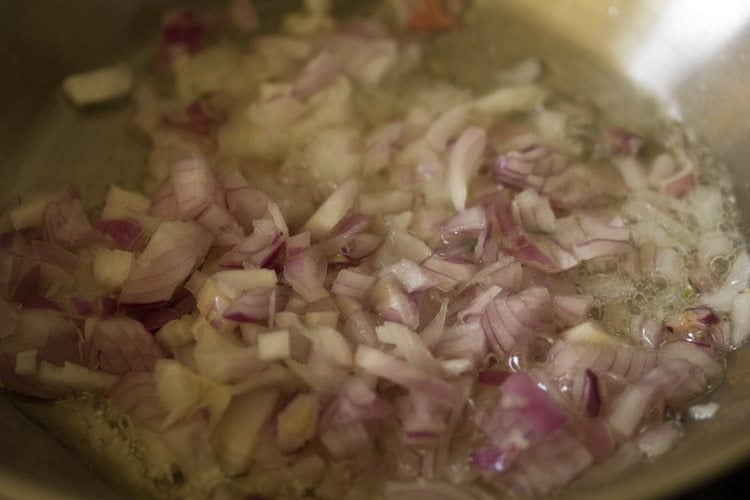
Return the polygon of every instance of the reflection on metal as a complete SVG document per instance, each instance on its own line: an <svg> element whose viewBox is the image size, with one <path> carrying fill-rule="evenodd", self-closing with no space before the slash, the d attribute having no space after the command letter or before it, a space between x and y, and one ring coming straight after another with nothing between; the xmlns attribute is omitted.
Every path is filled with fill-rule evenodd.
<svg viewBox="0 0 750 500"><path fill-rule="evenodd" d="M654 22L642 37L634 38L631 50L624 55L626 73L635 81L641 84L666 101L676 86L680 85L686 77L692 75L712 59L729 57L724 51L728 42L732 40L747 26L750 19L750 3L745 0L723 0L719 2L700 0L673 0L663 2L654 13L643 17L653 18ZM659 2L641 2L643 9L654 9ZM624 24L629 20L623 19Z"/></svg>

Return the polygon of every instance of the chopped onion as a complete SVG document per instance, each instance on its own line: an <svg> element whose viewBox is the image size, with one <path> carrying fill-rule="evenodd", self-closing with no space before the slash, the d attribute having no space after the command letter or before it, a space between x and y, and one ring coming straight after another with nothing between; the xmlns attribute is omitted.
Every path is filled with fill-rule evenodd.
<svg viewBox="0 0 750 500"><path fill-rule="evenodd" d="M476 100L474 104L475 109L485 113L496 115L503 115L515 112L524 112L532 109L543 102L548 97L548 92L537 84L526 84L517 86L503 87L498 89Z"/></svg>
<svg viewBox="0 0 750 500"><path fill-rule="evenodd" d="M209 249L211 238L206 231L196 224L176 221L166 221L159 226L143 252L137 258L122 288L119 300L121 304L151 304L164 302L170 299L181 284L187 279L189 275L203 260Z"/></svg>
<svg viewBox="0 0 750 500"><path fill-rule="evenodd" d="M670 422L664 422L643 431L636 437L636 443L643 454L650 458L655 458L665 453L674 446L682 434L681 430L674 424Z"/></svg>
<svg viewBox="0 0 750 500"><path fill-rule="evenodd" d="M126 218L124 219L101 219L95 223L94 227L103 234L111 238L120 249L125 250L131 250L136 247L144 234L144 230L136 220Z"/></svg>
<svg viewBox="0 0 750 500"><path fill-rule="evenodd" d="M547 289L540 287L532 287L512 296L496 298L487 305L481 322L490 346L497 354L505 356L512 352L518 344L523 345L534 337L551 331L551 298Z"/></svg>
<svg viewBox="0 0 750 500"><path fill-rule="evenodd" d="M185 219L191 219L202 213L216 198L218 186L210 168L203 158L193 156L174 163L171 170L171 180L180 215Z"/></svg>
<svg viewBox="0 0 750 500"><path fill-rule="evenodd" d="M513 211L514 217L526 230L531 232L552 233L555 231L555 216L547 198L539 196L534 190L527 189L516 195L513 201Z"/></svg>
<svg viewBox="0 0 750 500"><path fill-rule="evenodd" d="M198 408L207 408L213 426L218 421L230 402L231 396L231 391L228 385L213 381L207 378L194 373L176 360L162 360L157 363L155 373L157 393L159 402L167 413L162 428L166 428L187 416L192 415Z"/></svg>
<svg viewBox="0 0 750 500"><path fill-rule="evenodd" d="M367 372L391 381L414 391L420 392L450 407L458 409L464 404L464 397L455 387L422 369L411 366L408 362L399 359L376 349L360 344L355 354L355 364Z"/></svg>
<svg viewBox="0 0 750 500"><path fill-rule="evenodd" d="M132 70L124 64L120 64L82 73L68 76L63 82L63 89L73 103L79 106L83 106L105 102L124 96L130 92L134 78Z"/></svg>
<svg viewBox="0 0 750 500"><path fill-rule="evenodd" d="M101 284L112 289L121 288L129 275L135 260L133 253L116 249L112 250L108 250L103 248L97 248L94 258L93 271L95 279Z"/></svg>
<svg viewBox="0 0 750 500"><path fill-rule="evenodd" d="M40 382L50 387L59 389L81 391L102 391L108 389L117 381L118 377L114 375L88 369L75 363L67 362L61 367L43 360L39 363L35 378Z"/></svg>
<svg viewBox="0 0 750 500"><path fill-rule="evenodd" d="M80 247L90 242L93 236L93 229L79 200L74 199L47 203L44 212L44 221L43 226L45 238L52 243L66 247Z"/></svg>
<svg viewBox="0 0 750 500"><path fill-rule="evenodd" d="M642 140L631 132L618 128L611 128L606 131L606 138L609 144L610 152L616 155L637 156L642 146Z"/></svg>
<svg viewBox="0 0 750 500"><path fill-rule="evenodd" d="M552 302L555 317L559 324L563 326L573 326L579 324L585 320L588 315L593 302L593 297L588 295L584 296L558 296L553 297Z"/></svg>
<svg viewBox="0 0 750 500"><path fill-rule="evenodd" d="M464 210L468 192L467 179L473 177L481 165L484 156L486 143L486 133L483 129L476 127L469 127L461 133L451 150L448 169L448 185L453 206L458 211Z"/></svg>
<svg viewBox="0 0 750 500"><path fill-rule="evenodd" d="M301 447L315 435L319 411L319 403L316 395L303 393L298 395L278 413L276 421L276 443L279 450L283 453L293 452Z"/></svg>
<svg viewBox="0 0 750 500"><path fill-rule="evenodd" d="M15 374L33 376L37 371L37 359L38 353L37 349L29 349L27 350L21 351L16 354L15 365Z"/></svg>
<svg viewBox="0 0 750 500"><path fill-rule="evenodd" d="M688 414L692 420L699 421L708 420L714 417L720 406L714 402L709 402L711 403L693 405L688 408Z"/></svg>
<svg viewBox="0 0 750 500"><path fill-rule="evenodd" d="M380 272L380 276L390 274L400 282L406 292L410 293L431 288L437 284L437 280L433 276L433 274L424 267L418 265L412 261L407 259L402 259L401 261L383 268Z"/></svg>
<svg viewBox="0 0 750 500"><path fill-rule="evenodd" d="M354 204L361 188L359 180L355 178L351 178L340 185L331 195L317 210L305 224L302 230L308 230L314 238L321 238L329 234L332 229L341 221Z"/></svg>
<svg viewBox="0 0 750 500"><path fill-rule="evenodd" d="M410 365L433 372L440 373L440 367L437 361L432 355L420 337L416 332L401 324L386 321L383 325L375 327L376 334L379 341L384 344L390 344L396 346L392 352L405 359Z"/></svg>
<svg viewBox="0 0 750 500"><path fill-rule="evenodd" d="M419 324L419 311L416 306L412 301L400 288L395 282L394 278L386 276L377 280L370 292L370 299L375 310L381 314L383 318L392 321L402 323L411 328L416 328Z"/></svg>
<svg viewBox="0 0 750 500"><path fill-rule="evenodd" d="M344 425L329 429L321 433L320 438L326 448L335 459L341 459L350 457L371 447L372 441L366 427L360 422L355 422L351 424Z"/></svg>
<svg viewBox="0 0 750 500"><path fill-rule="evenodd" d="M133 371L149 372L153 370L158 360L164 357L164 353L153 337L144 327L142 323L126 317L117 316L109 318L95 320L87 348L88 368L102 370L111 374L120 375Z"/></svg>
<svg viewBox="0 0 750 500"><path fill-rule="evenodd" d="M284 277L291 284L295 291L301 295L307 301L312 302L328 296L328 292L323 286L326 275L327 267L327 262L323 257L316 253L314 249L310 249L306 251L288 258L284 264Z"/></svg>
<svg viewBox="0 0 750 500"><path fill-rule="evenodd" d="M257 340L258 348L258 355L259 359L266 361L282 359L287 359L290 355L290 348L289 333L286 329L259 334Z"/></svg>
<svg viewBox="0 0 750 500"><path fill-rule="evenodd" d="M367 296L370 289L375 282L376 278L368 275L355 272L348 269L342 269L338 274L330 290L334 293L348 296L357 299L363 299Z"/></svg>
<svg viewBox="0 0 750 500"><path fill-rule="evenodd" d="M195 363L200 373L213 380L224 382L243 379L258 372L260 368L258 348L254 347L248 347L237 342L233 338L225 336L209 327L192 328L196 343L193 353Z"/></svg>
<svg viewBox="0 0 750 500"><path fill-rule="evenodd" d="M175 96L160 95L148 82L138 89L136 120L154 144L149 157L151 197L112 185L99 219L89 219L73 187L15 200L0 211L0 385L25 396L49 398L80 390L109 391L110 407L152 434L168 465L184 475L184 487L197 495L287 497L367 492L388 497L482 499L499 492L526 497L550 495L594 464L598 477L667 451L681 434L680 413L720 380L729 353L750 338L750 257L731 219L733 202L699 163L704 159L679 144L650 144L649 166L640 154L644 139L620 128L593 129L593 110L554 97L538 81L540 62L532 60L494 76L501 86L484 95L420 73L424 45L418 35L458 26L467 0L385 0L405 34L392 33L384 12L335 24L331 0L305 0L302 12L283 19L285 34L248 36L259 27L253 0L234 0L220 13L183 9L164 15L156 67L173 72ZM114 97L89 74L82 100ZM690 406L686 416L711 418L716 404Z"/></svg>
<svg viewBox="0 0 750 500"><path fill-rule="evenodd" d="M113 407L128 415L133 422L157 433L161 427L165 413L159 403L156 391L156 385L153 373L143 372L132 372L123 376L111 388L109 392L109 401Z"/></svg>

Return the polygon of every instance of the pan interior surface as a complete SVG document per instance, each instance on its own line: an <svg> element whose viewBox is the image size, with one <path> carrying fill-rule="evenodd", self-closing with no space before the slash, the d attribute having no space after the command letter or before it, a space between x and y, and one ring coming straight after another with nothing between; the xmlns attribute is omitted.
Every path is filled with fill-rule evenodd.
<svg viewBox="0 0 750 500"><path fill-rule="evenodd" d="M590 102L606 113L605 120L633 129L649 138L679 118L695 144L705 147L718 162L726 165L732 175L743 221L750 215L750 171L745 166L750 144L745 138L750 131L750 87L744 84L750 74L750 8L738 1L719 6L697 1L664 0L635 2L482 0L468 21L469 31L439 37L430 50L428 69L457 83L480 89L487 88L490 71L532 56L543 60L548 70L545 83L562 94ZM133 110L126 100L83 111L71 107L58 88L65 75L126 59L142 72L149 71L149 42L155 38L161 12L182 2L76 0L58 4L40 1L16 2L0 6L0 66L6 75L0 82L0 172L3 179L0 206L14 195L70 183L81 186L84 206L94 210L111 183L138 189L143 178L148 145L132 123ZM666 456L628 472L572 484L562 495L577 498L645 498L677 493L736 465L750 457L750 351L744 350L732 356L723 385L705 399L719 403L721 409L711 421L686 424L686 436ZM76 463L68 462L69 454L39 432L17 409L45 428L66 429L54 422L61 415L36 402L14 401L13 408L2 398L3 421L12 421L17 432L7 433L0 463L0 488L18 498L97 498L118 497ZM61 436L63 443L90 458L105 475L115 460L69 436ZM256 0L260 12L275 22L295 1ZM59 468L34 465L42 453L65 462ZM33 452L10 456L25 443L34 443Z"/></svg>

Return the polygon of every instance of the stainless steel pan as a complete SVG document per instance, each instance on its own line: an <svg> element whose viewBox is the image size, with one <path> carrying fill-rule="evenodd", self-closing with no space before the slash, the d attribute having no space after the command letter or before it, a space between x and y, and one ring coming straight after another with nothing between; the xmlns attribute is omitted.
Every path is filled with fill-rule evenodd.
<svg viewBox="0 0 750 500"><path fill-rule="evenodd" d="M605 108L611 120L647 132L662 118L653 102L658 102L669 115L683 119L696 142L706 146L715 158L727 164L734 178L739 206L746 221L750 212L750 170L746 165L750 155L750 54L750 4L741 0L706 2L702 0L497 0L485 0L481 15L469 35L449 36L436 42L433 64L452 78L474 84L481 81L487 70L531 54L549 62L552 85L569 94L585 96ZM146 151L130 121L131 111L125 102L85 111L73 110L59 92L59 83L65 75L127 58L142 64L142 49L156 33L160 13L175 1L70 0L66 1L6 0L0 7L0 203L19 192L69 182L84 186L84 203L92 208L110 183L138 186ZM671 495L705 481L750 459L750 350L733 356L724 386L711 398L723 406L711 422L690 425L685 440L663 458L595 488L568 494L575 497L640 498ZM43 405L0 398L0 496L14 498L116 498L120 495L81 465L78 452L64 449L17 409L49 427ZM262 13L272 20L294 1L256 0ZM95 457L97 472L106 476L107 460Z"/></svg>

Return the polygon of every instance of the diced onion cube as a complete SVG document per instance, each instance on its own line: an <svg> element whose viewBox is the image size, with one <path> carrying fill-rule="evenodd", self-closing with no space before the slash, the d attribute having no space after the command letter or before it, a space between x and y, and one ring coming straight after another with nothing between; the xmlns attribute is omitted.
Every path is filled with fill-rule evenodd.
<svg viewBox="0 0 750 500"><path fill-rule="evenodd" d="M63 89L76 106L84 106L113 100L129 93L133 84L133 72L129 67L123 64L119 64L88 72L71 75L63 81Z"/></svg>
<svg viewBox="0 0 750 500"><path fill-rule="evenodd" d="M134 257L133 253L116 249L109 250L101 248L96 250L94 261L94 276L97 281L103 285L114 288L121 288L129 274L134 261Z"/></svg>
<svg viewBox="0 0 750 500"><path fill-rule="evenodd" d="M288 330L281 330L259 334L257 338L258 346L258 355L260 359L265 361L274 360L285 359L290 356L290 339Z"/></svg>

